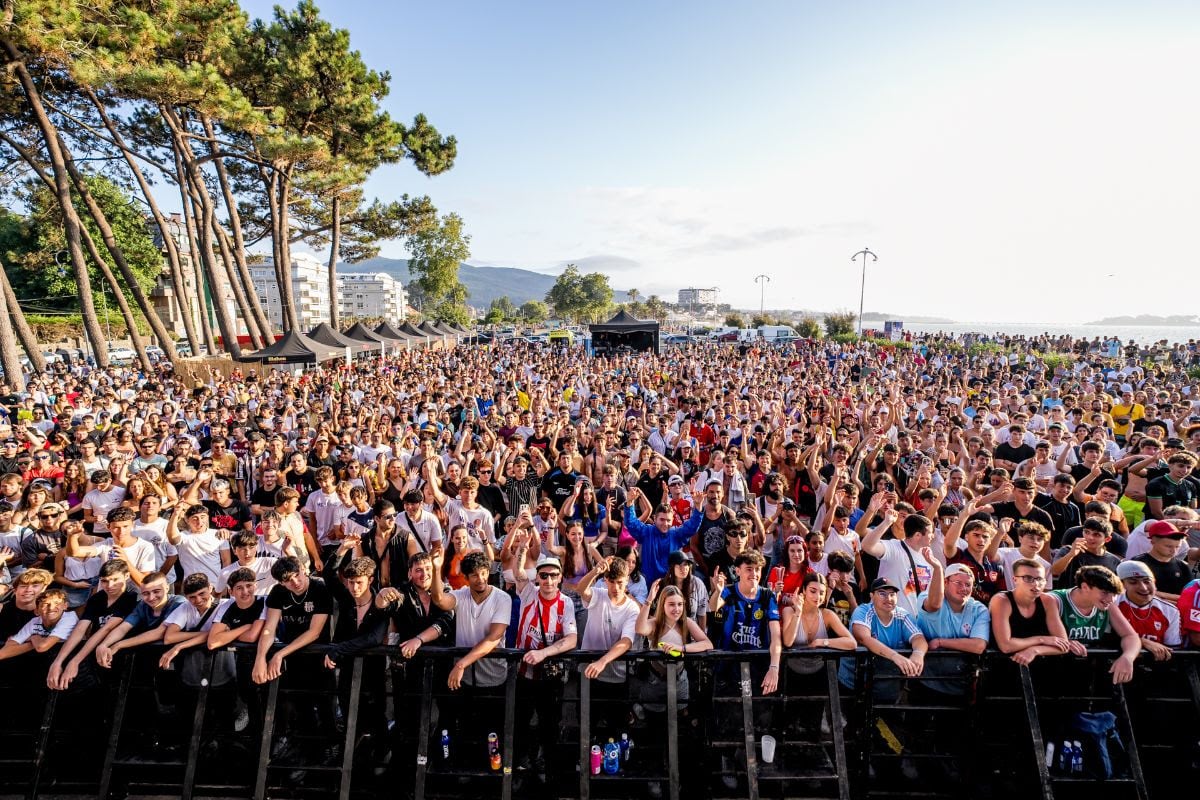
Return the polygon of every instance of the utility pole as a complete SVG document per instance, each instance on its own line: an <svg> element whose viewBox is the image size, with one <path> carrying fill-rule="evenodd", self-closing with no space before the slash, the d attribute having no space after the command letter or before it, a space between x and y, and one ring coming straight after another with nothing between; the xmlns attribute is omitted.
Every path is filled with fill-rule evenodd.
<svg viewBox="0 0 1200 800"><path fill-rule="evenodd" d="M755 277L755 282L760 284L760 318L764 316L765 290L766 283L770 282L770 277L764 274L760 274Z"/></svg>
<svg viewBox="0 0 1200 800"><path fill-rule="evenodd" d="M862 255L862 281L860 291L860 309L858 319L857 331L860 338L862 333L862 318L864 305L865 291L865 277L868 257L874 261L878 260L876 255L869 248L865 248L852 256L852 262L857 261L858 257Z"/></svg>

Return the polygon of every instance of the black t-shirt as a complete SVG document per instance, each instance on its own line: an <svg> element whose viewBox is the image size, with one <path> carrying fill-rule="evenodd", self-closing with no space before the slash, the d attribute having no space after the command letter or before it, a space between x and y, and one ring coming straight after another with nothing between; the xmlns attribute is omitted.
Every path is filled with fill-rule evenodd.
<svg viewBox="0 0 1200 800"><path fill-rule="evenodd" d="M300 495L300 505L303 506L309 494L317 488L315 474L315 470L310 468L301 473L295 472L289 472L286 477L286 484L291 488L295 489Z"/></svg>
<svg viewBox="0 0 1200 800"><path fill-rule="evenodd" d="M261 597L256 597L250 606L245 609L238 607L236 603L229 604L220 621L230 629L237 629L251 624L262 616L266 599ZM273 588L284 588L277 586Z"/></svg>
<svg viewBox="0 0 1200 800"><path fill-rule="evenodd" d="M710 577L720 571L724 572L727 585L734 585L738 581L738 577L734 569L733 564L736 556L730 554L727 548L723 546L720 550L705 558L710 571Z"/></svg>
<svg viewBox="0 0 1200 800"><path fill-rule="evenodd" d="M1083 492L1087 494L1095 494L1102 480L1115 478L1115 474L1107 470L1102 470L1099 476L1092 480L1084 486ZM1090 468L1078 462L1070 468L1070 474L1076 480L1077 485L1085 481L1090 473Z"/></svg>
<svg viewBox="0 0 1200 800"><path fill-rule="evenodd" d="M1198 492L1196 483L1189 476L1177 483L1166 474L1149 482L1146 487L1146 498L1157 498L1161 500L1161 508L1165 508L1178 505L1187 508L1196 508ZM1146 509L1146 516L1151 517L1150 507L1147 502Z"/></svg>
<svg viewBox="0 0 1200 800"><path fill-rule="evenodd" d="M1126 538L1118 532L1114 531L1105 546L1106 550L1124 559L1127 553L1128 543ZM1070 545L1084 533L1081 524L1067 529L1062 538L1060 546L1066 546ZM1059 545L1053 545L1054 548Z"/></svg>
<svg viewBox="0 0 1200 800"><path fill-rule="evenodd" d="M309 579L309 587L298 595L294 594L285 586L278 584L272 588L266 599L267 609L279 609L281 613L281 625L276 635L285 644L291 642L307 631L314 616L318 614L332 614L333 600L331 592L322 579L313 577ZM316 642L323 643L328 641L328 624L322 630Z"/></svg>
<svg viewBox="0 0 1200 800"><path fill-rule="evenodd" d="M1057 547L1062 543L1062 539L1067 530L1081 524L1081 514L1078 506L1070 501L1063 503L1056 500L1050 494L1038 494L1034 502L1035 506L1046 512L1054 523L1050 530L1052 534L1051 541L1051 547Z"/></svg>
<svg viewBox="0 0 1200 800"><path fill-rule="evenodd" d="M1171 594L1180 594L1182 590L1192 579L1191 571L1187 563L1177 558L1173 558L1166 562L1159 561L1149 553L1145 553L1132 559L1146 565L1154 575L1157 590Z"/></svg>
<svg viewBox="0 0 1200 800"><path fill-rule="evenodd" d="M560 509L564 501L573 493L576 480L582 476L572 471L564 472L558 468L554 468L541 482L540 492L551 499L556 511Z"/></svg>
<svg viewBox="0 0 1200 800"><path fill-rule="evenodd" d="M995 447L993 455L995 459L1007 461L1019 464L1035 455L1035 449L1027 444L1024 443L1017 447L1013 447L1010 443L1006 442Z"/></svg>
<svg viewBox="0 0 1200 800"><path fill-rule="evenodd" d="M1021 521L1028 521L1037 523L1043 526L1048 530L1061 536L1061 532L1056 532L1054 521L1046 511L1034 505L1027 514L1022 514L1013 501L993 504L993 516L998 520L1009 518L1014 519L1014 526Z"/></svg>
<svg viewBox="0 0 1200 800"><path fill-rule="evenodd" d="M711 519L704 514L697 532L697 540L700 545L701 555L711 568L711 560L718 552L726 549L727 545L725 533L736 520L731 509L723 507L721 515L715 519Z"/></svg>
<svg viewBox="0 0 1200 800"><path fill-rule="evenodd" d="M478 486L477 499L478 503L489 511L496 517L503 517L506 512L506 506L503 492L500 487L494 484L482 485Z"/></svg>
<svg viewBox="0 0 1200 800"><path fill-rule="evenodd" d="M646 497L652 507L656 507L663 502L665 496L665 485L670 476L668 470L664 469L655 475L645 472L640 473L636 486Z"/></svg>
<svg viewBox="0 0 1200 800"><path fill-rule="evenodd" d="M93 633L115 617L123 619L131 614L139 601L138 593L128 589L120 595L115 602L109 605L107 595L103 592L94 593L88 600L81 615L81 620L93 623Z"/></svg>
<svg viewBox="0 0 1200 800"><path fill-rule="evenodd" d="M26 611L19 608L14 600L0 605L0 643L6 642L12 636L19 632L24 625L36 615L35 610Z"/></svg>
<svg viewBox="0 0 1200 800"><path fill-rule="evenodd" d="M602 506L606 505L609 495L613 495L612 512L614 516L622 516L627 502L626 492L623 486L618 485L613 489L609 489L601 487L596 489L596 495L598 504Z"/></svg>
<svg viewBox="0 0 1200 800"><path fill-rule="evenodd" d="M526 449L531 450L536 449L541 450L544 456L549 452L550 437L546 436L539 437L535 436L530 436L526 441Z"/></svg>
<svg viewBox="0 0 1200 800"><path fill-rule="evenodd" d="M250 505L257 505L263 508L274 508L276 505L276 494L282 486L278 485L272 489L265 489L261 487L256 488L252 493L250 497Z"/></svg>
<svg viewBox="0 0 1200 800"><path fill-rule="evenodd" d="M234 499L229 506L223 507L213 500L204 500L203 505L209 510L210 526L217 530L239 531L245 529L245 523L250 522L252 518L247 505Z"/></svg>

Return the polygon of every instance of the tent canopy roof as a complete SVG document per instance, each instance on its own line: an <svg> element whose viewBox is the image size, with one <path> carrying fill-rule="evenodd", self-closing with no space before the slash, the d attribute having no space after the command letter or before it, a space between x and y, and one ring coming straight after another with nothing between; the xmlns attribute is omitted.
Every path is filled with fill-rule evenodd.
<svg viewBox="0 0 1200 800"><path fill-rule="evenodd" d="M589 325L591 333L602 333L606 332L617 333L632 333L636 332L657 333L659 326L658 322L651 320L640 320L629 314L626 310L622 309L607 322Z"/></svg>

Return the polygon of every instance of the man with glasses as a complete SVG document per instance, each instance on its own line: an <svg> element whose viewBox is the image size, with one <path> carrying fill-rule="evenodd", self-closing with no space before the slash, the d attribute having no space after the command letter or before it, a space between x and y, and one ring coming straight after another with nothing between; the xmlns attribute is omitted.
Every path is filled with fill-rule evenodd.
<svg viewBox="0 0 1200 800"><path fill-rule="evenodd" d="M561 592L562 569L560 560L553 556L543 556L536 564L536 581L530 582L525 569L514 570L517 592L521 604L516 633L515 648L527 651L519 668L515 753L518 769L527 768L536 761L539 776L547 772L546 762L550 762L549 771L554 772L553 757L561 737L560 727L564 688L561 672L549 672L542 662L575 648L577 641L577 627L573 600ZM518 531L517 564L524 564L532 538L529 532ZM538 720L536 740L530 735L530 725L535 712ZM538 744L541 748L541 758L537 754Z"/></svg>
<svg viewBox="0 0 1200 800"><path fill-rule="evenodd" d="M1142 645L1157 661L1169 660L1172 656L1172 648L1181 646L1180 612L1178 607L1156 596L1156 585L1153 573L1146 565L1136 561L1125 561L1118 566L1117 574L1125 591L1117 599L1118 609L1139 637Z"/></svg>
<svg viewBox="0 0 1200 800"><path fill-rule="evenodd" d="M1047 579L1042 563L1029 559L1018 559L1013 564L1013 588L995 595L989 605L992 624L992 633L998 649L1009 656L1018 664L1029 665L1036 657L1064 655L1069 652L1070 646L1056 599L1046 592Z"/></svg>

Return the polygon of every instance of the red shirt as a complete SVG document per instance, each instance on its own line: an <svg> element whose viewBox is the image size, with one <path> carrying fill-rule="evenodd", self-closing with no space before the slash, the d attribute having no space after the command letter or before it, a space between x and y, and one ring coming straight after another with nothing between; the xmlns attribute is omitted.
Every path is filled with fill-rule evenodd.
<svg viewBox="0 0 1200 800"><path fill-rule="evenodd" d="M1152 598L1148 607L1135 607L1124 594L1118 598L1117 604L1122 614L1131 624L1138 636L1168 646L1177 646L1181 643L1180 622L1180 611L1157 597Z"/></svg>

